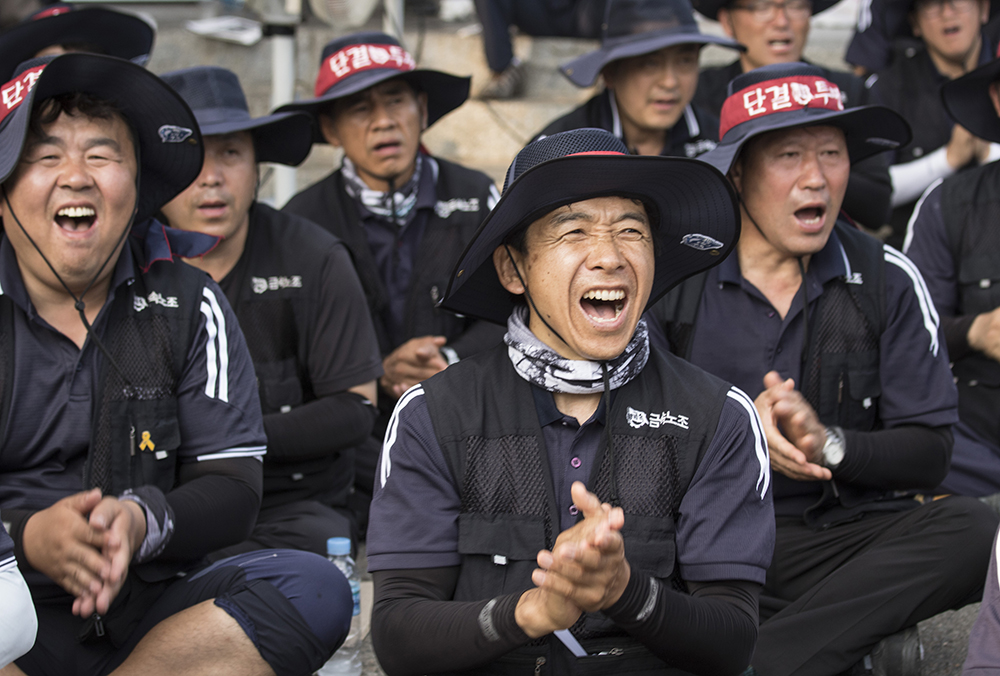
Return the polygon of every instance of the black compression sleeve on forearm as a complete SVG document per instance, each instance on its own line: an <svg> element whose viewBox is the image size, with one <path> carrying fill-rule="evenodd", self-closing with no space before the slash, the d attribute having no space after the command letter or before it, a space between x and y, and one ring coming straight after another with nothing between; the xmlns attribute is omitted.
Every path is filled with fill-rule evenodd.
<svg viewBox="0 0 1000 676"><path fill-rule="evenodd" d="M941 325L947 345L949 358L953 361L960 359L973 351L968 341L968 333L972 324L978 315L962 315L953 317L941 316Z"/></svg>
<svg viewBox="0 0 1000 676"><path fill-rule="evenodd" d="M269 462L296 462L328 455L332 452L357 446L371 434L378 410L362 396L353 392L343 391L317 399L284 413L274 413L263 416L267 442L267 458Z"/></svg>
<svg viewBox="0 0 1000 676"><path fill-rule="evenodd" d="M38 510L10 509L4 509L1 516L3 521L9 524L8 533L14 543L14 553L19 567L22 573L34 570L28 562L23 550L23 534L24 528L28 520Z"/></svg>
<svg viewBox="0 0 1000 676"><path fill-rule="evenodd" d="M929 427L910 425L890 429L867 432L844 430L845 452L843 461L833 472L835 479L860 486L884 490L933 488L939 485L949 470L953 439L950 427Z"/></svg>
<svg viewBox="0 0 1000 676"><path fill-rule="evenodd" d="M461 602L451 600L458 577L459 567L424 569L374 571L375 599L372 617L372 640L380 665L389 676L405 676L474 668L494 660L527 642L530 638L515 624L515 610L520 594L514 594L498 597L490 610L485 613L489 620L480 619L489 601ZM483 631L486 625L489 636Z"/></svg>
<svg viewBox="0 0 1000 676"><path fill-rule="evenodd" d="M243 541L249 537L255 524L262 496L262 465L256 457L238 458L203 461L181 465L179 486L167 493L167 500L174 512L174 534L159 559L188 561L198 559L210 552Z"/></svg>
<svg viewBox="0 0 1000 676"><path fill-rule="evenodd" d="M708 583L688 583L693 593L688 595L673 590L667 582L657 579L653 589L650 576L633 570L628 584L621 598L604 612L617 625L639 640L656 655L670 665L693 673L740 674L750 663L757 637L758 621L757 599L761 585L746 581L723 581Z"/></svg>

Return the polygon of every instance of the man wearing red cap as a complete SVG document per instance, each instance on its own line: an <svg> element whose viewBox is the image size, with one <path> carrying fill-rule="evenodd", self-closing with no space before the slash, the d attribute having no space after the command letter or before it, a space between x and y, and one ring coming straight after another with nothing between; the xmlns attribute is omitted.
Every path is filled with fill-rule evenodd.
<svg viewBox="0 0 1000 676"><path fill-rule="evenodd" d="M461 359L498 343L502 333L490 324L442 311L437 306L447 282L447 273L499 196L494 185L486 175L429 155L421 145L422 132L467 99L470 80L432 70L416 69L412 56L392 37L379 33L359 33L334 40L325 47L316 84L316 98L284 106L277 112L303 110L315 116L314 142L331 144L345 151L340 169L294 197L283 209L319 224L342 240L351 254L367 298L383 361L384 374L379 380L379 405L383 413L368 448L358 451L358 489L370 495L378 446L394 401L410 387Z"/></svg>

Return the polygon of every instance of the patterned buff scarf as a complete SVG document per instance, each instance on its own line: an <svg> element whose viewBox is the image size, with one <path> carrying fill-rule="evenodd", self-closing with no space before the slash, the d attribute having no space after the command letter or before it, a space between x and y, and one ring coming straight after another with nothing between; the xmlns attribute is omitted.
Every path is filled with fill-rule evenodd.
<svg viewBox="0 0 1000 676"><path fill-rule="evenodd" d="M341 169L345 182L345 189L352 198L359 202L366 210L388 222L393 222L393 211L389 193L370 189L357 174L355 166L348 158L344 156ZM395 224L401 227L408 225L416 213L414 209L416 205L423 158L419 157L412 177L405 185L397 187L391 197L395 203Z"/></svg>
<svg viewBox="0 0 1000 676"><path fill-rule="evenodd" d="M528 307L519 305L508 319L508 331L504 337L509 356L518 374L527 381L548 391L572 394L590 394L604 392L601 362L565 359L536 337L527 326ZM646 364L649 354L648 330L645 320L641 319L628 345L620 355L607 362L610 389L621 387L636 377Z"/></svg>

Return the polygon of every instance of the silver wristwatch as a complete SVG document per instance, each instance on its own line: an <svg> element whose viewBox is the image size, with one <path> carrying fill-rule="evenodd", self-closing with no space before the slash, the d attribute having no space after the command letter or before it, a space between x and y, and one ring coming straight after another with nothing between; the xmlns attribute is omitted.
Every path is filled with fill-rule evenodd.
<svg viewBox="0 0 1000 676"><path fill-rule="evenodd" d="M842 429L837 426L828 426L826 429L826 441L822 450L822 465L832 470L837 468L843 460L845 452L845 441Z"/></svg>

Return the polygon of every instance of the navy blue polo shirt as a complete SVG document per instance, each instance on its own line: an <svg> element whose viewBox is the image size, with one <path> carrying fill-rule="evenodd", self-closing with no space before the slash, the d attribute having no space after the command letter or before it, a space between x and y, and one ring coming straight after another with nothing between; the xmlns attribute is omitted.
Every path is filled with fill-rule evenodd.
<svg viewBox="0 0 1000 676"><path fill-rule="evenodd" d="M738 256L731 256L709 272L699 306L692 340L691 362L742 389L755 398L763 389L763 376L772 369L800 383L803 342L803 289L808 300L810 313L817 311L817 304L826 283L837 277L856 277L835 230L823 249L812 256L804 282L783 319L761 292L741 275ZM957 423L957 394L950 371L947 352L939 327L938 316L919 272L910 260L891 247L884 246L887 325L880 339L880 422L885 429L912 423L934 427ZM784 482L775 482L776 512L781 512L778 504Z"/></svg>
<svg viewBox="0 0 1000 676"><path fill-rule="evenodd" d="M6 571L17 567L14 552L14 543L0 521L0 575ZM0 515L1 520L3 515Z"/></svg>
<svg viewBox="0 0 1000 676"><path fill-rule="evenodd" d="M759 419L749 397L733 389L725 403L713 438L681 502L676 534L677 558L683 579L697 581L740 579L762 583L773 550L771 505L763 496L769 490L759 482L770 473ZM460 565L458 530L461 497L433 428L421 385L401 396L388 427L376 479L367 548L369 570L433 568ZM578 521L569 490L574 480L585 481L589 477L604 433L604 411L602 406L582 425L557 410L551 393L533 387L534 400L545 443L562 531Z"/></svg>
<svg viewBox="0 0 1000 676"><path fill-rule="evenodd" d="M93 401L100 399L96 390L104 357L88 337L82 349L37 314L23 283L13 248L5 236L0 242L0 288L15 303L13 377L10 413L0 448L0 508L42 509L69 495L83 490L83 468L90 444ZM177 456L181 463L237 457L263 457L266 445L253 367L236 319L219 287L208 278L200 311L201 321L190 349L177 391L178 417L182 443ZM125 247L114 266L107 302L91 326L98 336L106 334L110 299L127 292L139 271L129 247ZM147 257L169 257L169 245L161 228L155 228L146 244Z"/></svg>
<svg viewBox="0 0 1000 676"><path fill-rule="evenodd" d="M438 167L432 159L420 152L418 159L422 164L414 216L406 225L401 226L367 210L359 201L355 200L370 249L381 279L386 288L388 300L383 318L393 345L399 345L405 342L405 312L408 299L413 268L430 212L437 203L436 186Z"/></svg>

